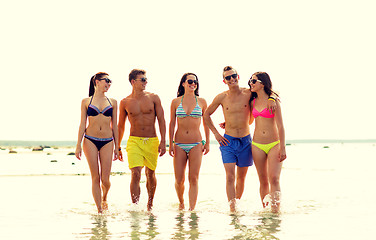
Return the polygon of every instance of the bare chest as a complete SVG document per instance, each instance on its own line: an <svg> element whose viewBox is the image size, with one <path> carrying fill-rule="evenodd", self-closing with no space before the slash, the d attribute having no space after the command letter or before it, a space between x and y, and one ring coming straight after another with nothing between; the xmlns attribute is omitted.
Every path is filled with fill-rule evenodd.
<svg viewBox="0 0 376 240"><path fill-rule="evenodd" d="M127 112L129 117L135 117L149 115L154 115L155 112L154 107L154 103L151 101L146 101L132 100L127 103L126 108Z"/></svg>

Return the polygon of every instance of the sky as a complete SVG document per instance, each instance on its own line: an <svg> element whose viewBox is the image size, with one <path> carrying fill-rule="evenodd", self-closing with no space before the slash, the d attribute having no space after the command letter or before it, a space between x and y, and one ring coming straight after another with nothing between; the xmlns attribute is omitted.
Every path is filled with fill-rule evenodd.
<svg viewBox="0 0 376 240"><path fill-rule="evenodd" d="M228 89L222 81L222 69L229 64L239 72L241 86L246 88L248 80L255 71L269 72L274 89L280 93L286 139L376 139L375 97L376 79L375 65L376 61L376 35L374 29L376 18L374 11L376 3L364 0L350 1L319 0L313 1L221 1L201 1L161 0L157 1L79 0L50 1L46 0L15 0L1 2L1 42L0 46L1 88L0 100L2 108L0 122L0 140L76 140L80 118L80 104L82 99L87 97L90 77L100 71L108 72L113 83L107 95L119 101L131 93L128 75L133 68L145 69L149 81L146 90L160 95L168 126L171 100L176 97L179 81L185 72L197 73L200 84L200 95L210 104L216 95ZM219 123L224 119L220 107L213 116L214 123Z"/></svg>

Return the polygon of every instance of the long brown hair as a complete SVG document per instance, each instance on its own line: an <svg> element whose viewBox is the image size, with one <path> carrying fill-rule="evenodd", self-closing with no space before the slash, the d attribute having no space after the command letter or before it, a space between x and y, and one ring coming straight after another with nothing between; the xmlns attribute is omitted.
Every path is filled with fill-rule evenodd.
<svg viewBox="0 0 376 240"><path fill-rule="evenodd" d="M272 84L271 80L269 76L266 72L257 72L252 75L252 76L256 76L258 80L262 81L262 83L264 86L264 90L269 97L272 93L274 94L278 97L279 97L277 93L272 90ZM250 104L253 99L257 98L257 93L255 92L253 92L251 93ZM251 87L250 82L248 82L249 87Z"/></svg>

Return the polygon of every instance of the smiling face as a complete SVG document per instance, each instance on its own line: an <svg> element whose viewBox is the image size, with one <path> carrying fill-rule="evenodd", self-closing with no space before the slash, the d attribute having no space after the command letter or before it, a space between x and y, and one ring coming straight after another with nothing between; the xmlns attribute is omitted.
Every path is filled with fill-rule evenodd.
<svg viewBox="0 0 376 240"><path fill-rule="evenodd" d="M264 86L261 80L260 81L256 75L252 75L252 77L249 81L249 85L251 89L252 92L256 92L260 90L264 89Z"/></svg>
<svg viewBox="0 0 376 240"><path fill-rule="evenodd" d="M198 82L195 76L193 75L187 75L187 76L186 80L182 83L183 88L184 86L185 92L194 92L197 88Z"/></svg>
<svg viewBox="0 0 376 240"><path fill-rule="evenodd" d="M232 70L225 71L223 74L224 80L223 80L225 84L227 84L229 87L234 86L238 86L238 83L239 77L237 73L234 69L230 69Z"/></svg>

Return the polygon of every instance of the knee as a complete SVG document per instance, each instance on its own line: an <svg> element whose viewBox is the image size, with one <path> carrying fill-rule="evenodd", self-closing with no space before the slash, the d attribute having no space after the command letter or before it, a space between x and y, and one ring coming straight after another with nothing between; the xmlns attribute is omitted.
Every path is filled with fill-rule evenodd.
<svg viewBox="0 0 376 240"><path fill-rule="evenodd" d="M184 185L185 179L184 177L178 177L180 178L175 178L175 184L180 186L183 185Z"/></svg>
<svg viewBox="0 0 376 240"><path fill-rule="evenodd" d="M235 176L232 174L228 174L227 173L226 178L227 183L234 183L235 181Z"/></svg>
<svg viewBox="0 0 376 240"><path fill-rule="evenodd" d="M272 176L270 182L271 185L275 186L279 186L280 182L279 184L279 177L277 176Z"/></svg>
<svg viewBox="0 0 376 240"><path fill-rule="evenodd" d="M139 182L141 178L141 171L132 171L131 176L133 181L138 181Z"/></svg>
<svg viewBox="0 0 376 240"><path fill-rule="evenodd" d="M94 184L99 184L101 180L100 176L98 175L92 175L91 177L93 185Z"/></svg>
<svg viewBox="0 0 376 240"><path fill-rule="evenodd" d="M103 180L101 180L103 185L107 188L109 188L111 185L110 181L109 176L106 176L101 179Z"/></svg>
<svg viewBox="0 0 376 240"><path fill-rule="evenodd" d="M146 178L149 180L154 180L155 178L155 171L154 171L147 169L146 168L145 175L146 173Z"/></svg>
<svg viewBox="0 0 376 240"><path fill-rule="evenodd" d="M189 184L192 185L197 185L198 183L198 176L189 176Z"/></svg>

